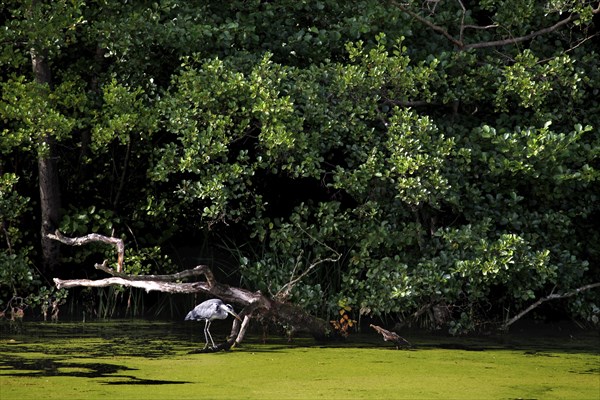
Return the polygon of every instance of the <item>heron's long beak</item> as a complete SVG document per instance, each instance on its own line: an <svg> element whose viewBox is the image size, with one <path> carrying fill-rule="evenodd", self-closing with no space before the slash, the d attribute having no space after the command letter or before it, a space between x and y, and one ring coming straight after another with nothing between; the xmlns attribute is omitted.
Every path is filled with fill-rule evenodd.
<svg viewBox="0 0 600 400"><path fill-rule="evenodd" d="M238 314L233 311L228 311L231 315L240 321L242 321L242 320Z"/></svg>

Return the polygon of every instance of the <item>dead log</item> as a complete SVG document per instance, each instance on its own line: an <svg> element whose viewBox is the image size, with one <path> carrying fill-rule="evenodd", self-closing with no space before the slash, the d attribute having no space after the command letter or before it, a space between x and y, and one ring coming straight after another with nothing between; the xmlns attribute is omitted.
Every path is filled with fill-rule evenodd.
<svg viewBox="0 0 600 400"><path fill-rule="evenodd" d="M405 339L399 335L395 332L387 330L381 327L376 325L370 324L373 329L383 336L383 340L391 342L396 345L396 349L400 349L402 347L412 347L412 345Z"/></svg>
<svg viewBox="0 0 600 400"><path fill-rule="evenodd" d="M100 264L95 264L95 268L107 273L110 277L95 280L83 279L64 279L53 278L57 288L90 287L104 287L116 285L143 289L147 292L156 291L171 293L203 293L210 296L219 298L226 302L236 304L245 308L239 314L243 319L242 323L234 319L229 341L218 346L218 350L231 348L242 341L251 318L258 315L292 327L295 332L307 333L319 339L326 337L329 327L326 321L306 313L301 307L277 298L269 298L259 291L253 291L220 283L216 280L212 271L207 265L200 265L174 274L164 275L130 275L123 272L123 263L124 245L122 240L97 234L88 235L80 238L69 238L57 231L54 235L49 233L48 237L69 245L80 245L91 242L99 242L116 245L118 254L118 270L111 268L107 260ZM201 280L182 283L182 279L196 278Z"/></svg>

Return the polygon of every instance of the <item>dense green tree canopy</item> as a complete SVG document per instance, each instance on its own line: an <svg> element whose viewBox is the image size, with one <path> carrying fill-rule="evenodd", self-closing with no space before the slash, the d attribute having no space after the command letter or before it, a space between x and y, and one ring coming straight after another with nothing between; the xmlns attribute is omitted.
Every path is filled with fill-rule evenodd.
<svg viewBox="0 0 600 400"><path fill-rule="evenodd" d="M599 179L600 133L599 4L594 1L514 0L458 1L224 1L4 1L1 7L0 162L0 294L3 300L26 295L55 274L68 275L67 269L41 269L39 210L45 206L38 189L39 160L50 156L57 161L62 205L54 226L70 236L94 232L122 236L136 245L128 252L127 267L133 273L169 271L177 267L165 257L180 246L226 247L236 266L224 268L244 286L303 305L307 310L327 315L343 304L364 316L388 315L408 322L431 314L430 322L458 333L510 317L550 292L564 292L600 280ZM598 292L592 289L552 308L594 324L600 316ZM62 250L62 264L84 263L96 249ZM43 60L52 79L40 80L34 63ZM318 263L333 252L341 254L339 261ZM288 293L289 282L311 269Z"/></svg>

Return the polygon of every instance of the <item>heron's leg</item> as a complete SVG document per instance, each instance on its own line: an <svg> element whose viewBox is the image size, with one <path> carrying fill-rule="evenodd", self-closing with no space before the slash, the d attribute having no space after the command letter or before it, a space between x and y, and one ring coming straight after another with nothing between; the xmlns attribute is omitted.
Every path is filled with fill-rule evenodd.
<svg viewBox="0 0 600 400"><path fill-rule="evenodd" d="M208 330L209 324L210 326L210 322L207 318L205 321L204 335L205 333L205 345L204 349L206 349L209 345L209 339L208 339L210 334ZM211 340L212 342L212 337Z"/></svg>
<svg viewBox="0 0 600 400"><path fill-rule="evenodd" d="M207 320L206 331L207 335L210 340L212 344L212 348L214 348L216 347L213 340L212 336L209 330L211 323L211 321L209 320ZM208 339L207 340L207 346L208 344Z"/></svg>

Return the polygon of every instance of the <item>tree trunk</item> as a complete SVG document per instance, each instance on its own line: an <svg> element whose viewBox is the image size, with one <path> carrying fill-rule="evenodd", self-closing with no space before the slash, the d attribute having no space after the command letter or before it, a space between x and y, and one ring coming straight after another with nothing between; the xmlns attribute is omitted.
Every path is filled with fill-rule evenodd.
<svg viewBox="0 0 600 400"><path fill-rule="evenodd" d="M39 157L38 162L38 166L40 193L41 223L41 232L42 236L41 241L43 260L43 264L46 270L52 269L59 263L60 249L60 244L54 241L49 240L46 235L57 228L60 218L60 194L56 164L51 155L44 155ZM49 143L49 138L44 139Z"/></svg>
<svg viewBox="0 0 600 400"><path fill-rule="evenodd" d="M48 238L47 234L52 232L59 226L61 201L57 164L56 161L54 140L48 133L44 132L40 136L38 140L38 175L40 195L41 223L41 242L44 270L51 270L58 264L60 253L60 244ZM38 49L32 48L30 52L31 56L33 73L36 81L40 86L41 96L46 96L52 85L51 73L46 54Z"/></svg>

